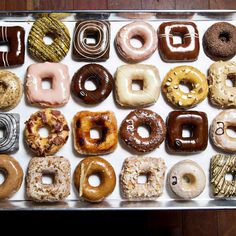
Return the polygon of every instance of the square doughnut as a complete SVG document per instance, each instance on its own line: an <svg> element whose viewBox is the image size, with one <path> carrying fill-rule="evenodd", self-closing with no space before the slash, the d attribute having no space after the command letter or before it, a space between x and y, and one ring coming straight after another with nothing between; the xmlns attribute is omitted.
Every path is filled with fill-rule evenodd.
<svg viewBox="0 0 236 236"><path fill-rule="evenodd" d="M95 112L85 111L81 111L74 116L72 126L73 126L74 146L75 150L80 154L92 155L105 154L110 153L114 151L117 145L118 137L117 122L114 113L110 111ZM98 130L101 136L97 138L92 138L90 135L90 131L94 129Z"/></svg>
<svg viewBox="0 0 236 236"><path fill-rule="evenodd" d="M94 20L84 20L76 23L74 34L73 45L73 56L75 60L82 61L105 61L109 58L110 44L110 24L108 21Z"/></svg>
<svg viewBox="0 0 236 236"><path fill-rule="evenodd" d="M116 100L121 106L126 107L134 107L147 106L152 104L156 102L159 96L160 92L160 88L161 84L158 70L155 66L149 65L142 65L124 65L119 67L116 72L115 81L115 90ZM133 81L141 81L143 86L140 90L133 90L132 85Z"/></svg>
<svg viewBox="0 0 236 236"><path fill-rule="evenodd" d="M46 157L36 157L32 158L29 164L27 172L26 181L26 191L27 197L31 200L38 202L50 202L61 201L67 198L70 194L70 175L71 169L69 161L65 158L61 156L48 156ZM51 184L47 184L43 183L43 175L48 175L52 176L53 181Z"/></svg>
<svg viewBox="0 0 236 236"><path fill-rule="evenodd" d="M159 36L158 44L159 52L162 59L167 62L191 61L197 60L199 52L199 35L197 27L193 22L166 22L159 25L159 29L158 38ZM174 43L173 36L177 36L181 37L182 43Z"/></svg>
<svg viewBox="0 0 236 236"><path fill-rule="evenodd" d="M167 121L167 135L166 144L170 151L177 152L196 152L205 150L207 146L208 138L208 121L206 113L202 112L194 111L173 111L169 113ZM189 129L190 133L190 137L183 137L183 131L185 127Z"/></svg>
<svg viewBox="0 0 236 236"><path fill-rule="evenodd" d="M19 142L20 122L20 115L15 113L0 113L0 131L1 129L3 133L3 137L0 138L0 153L3 154L14 152L18 151L19 147Z"/></svg>
<svg viewBox="0 0 236 236"><path fill-rule="evenodd" d="M121 189L123 198L130 200L152 200L158 197L162 194L163 190L165 173L166 167L164 160L160 158L147 157L141 156L131 157L126 159L124 163L122 168L120 182L121 180ZM145 184L137 182L140 175L147 175L147 181Z"/></svg>
<svg viewBox="0 0 236 236"><path fill-rule="evenodd" d="M10 51L6 52L0 51L0 66L3 67L7 67L20 65L24 64L25 52L25 32L23 28L19 26L7 27L9 26L0 26L0 43L7 44Z"/></svg>

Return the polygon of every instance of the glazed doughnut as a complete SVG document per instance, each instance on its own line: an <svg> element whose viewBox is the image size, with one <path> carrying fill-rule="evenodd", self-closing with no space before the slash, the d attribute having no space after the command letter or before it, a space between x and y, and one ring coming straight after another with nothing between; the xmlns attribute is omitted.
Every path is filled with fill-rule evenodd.
<svg viewBox="0 0 236 236"><path fill-rule="evenodd" d="M67 141L69 133L69 128L66 120L59 110L44 109L36 112L30 116L29 120L25 121L25 130L24 132L25 136L25 140L31 150L39 156L43 156L52 155L56 153ZM49 136L44 138L40 136L39 131L41 127L48 127L50 130Z"/></svg>
<svg viewBox="0 0 236 236"><path fill-rule="evenodd" d="M162 91L166 98L173 106L186 109L193 107L205 99L208 93L208 84L205 75L203 74L197 69L191 66L178 66L168 72L162 83ZM188 86L190 90L187 94L181 90L179 86L182 83Z"/></svg>
<svg viewBox="0 0 236 236"><path fill-rule="evenodd" d="M15 26L11 27L7 26L0 26L0 42L2 43L6 43L9 51L7 52L0 51L0 66L3 67L15 66L24 64L25 52L25 32L23 28L19 26Z"/></svg>
<svg viewBox="0 0 236 236"><path fill-rule="evenodd" d="M226 152L235 152L236 150L236 138L234 138L230 136L226 133L227 128L232 127L236 128L236 110L234 109L229 109L219 113L214 119L212 122L210 132L212 140L215 145L216 146Z"/></svg>
<svg viewBox="0 0 236 236"><path fill-rule="evenodd" d="M156 102L159 97L161 84L160 81L159 73L156 67L151 65L142 65L124 65L117 68L115 79L115 90L116 100L119 105L126 107L135 107L148 106ZM141 90L132 90L132 81L141 81L143 86Z"/></svg>
<svg viewBox="0 0 236 236"><path fill-rule="evenodd" d="M208 28L203 37L203 46L205 54L213 60L216 61L221 60L225 61L230 59L234 57L236 54L236 27L233 25L229 23L225 22L219 22L212 25L212 26Z"/></svg>
<svg viewBox="0 0 236 236"><path fill-rule="evenodd" d="M208 140L208 121L206 113L202 112L194 111L173 111L169 113L167 121L167 134L166 143L169 150L173 152L197 152L205 150L207 146ZM184 127L188 128L190 132L190 137L183 137L182 134Z"/></svg>
<svg viewBox="0 0 236 236"><path fill-rule="evenodd" d="M20 115L15 113L0 113L0 130L4 131L3 132L3 137L0 138L0 153L7 154L5 153L10 153L18 151L19 147L19 142L20 122Z"/></svg>
<svg viewBox="0 0 236 236"><path fill-rule="evenodd" d="M196 25L192 22L177 22L166 22L162 23L159 27L158 40L158 46L160 55L163 61L169 62L188 61L193 61L197 60L199 52L200 45L199 44L199 34ZM183 42L176 44L174 43L173 36L180 36Z"/></svg>
<svg viewBox="0 0 236 236"><path fill-rule="evenodd" d="M196 197L200 195L203 191L205 187L206 183L206 177L203 170L202 169L196 162L189 160L185 160L179 162L172 167L169 173L169 183L172 191L179 197L185 199L191 199Z"/></svg>
<svg viewBox="0 0 236 236"><path fill-rule="evenodd" d="M9 71L4 70L0 70L0 111L8 111L16 107L19 103L21 99L22 95L23 89L20 79L13 73Z"/></svg>
<svg viewBox="0 0 236 236"><path fill-rule="evenodd" d="M114 151L117 145L118 139L117 122L114 113L110 111L95 112L85 111L81 111L76 114L73 119L72 126L73 127L74 145L75 150L80 154L94 155L110 153ZM96 129L100 131L100 138L91 138L90 133L90 129Z"/></svg>
<svg viewBox="0 0 236 236"><path fill-rule="evenodd" d="M39 18L44 17L50 17L55 18L61 20L59 19L63 19L67 17L72 15L72 13L60 12L61 13L56 12L53 12L49 13L39 13L35 15Z"/></svg>
<svg viewBox="0 0 236 236"><path fill-rule="evenodd" d="M67 198L70 194L70 174L71 170L69 161L65 158L61 156L49 156L47 157L35 157L30 160L27 172L26 181L26 194L29 199L38 202L52 202L61 201ZM45 184L42 179L44 175L50 175L53 180L53 184Z"/></svg>
<svg viewBox="0 0 236 236"><path fill-rule="evenodd" d="M74 174L74 183L75 187L79 194L79 197L81 197L86 200L90 202L99 202L101 201L113 192L114 189L116 184L116 177L115 172L112 166L104 159L100 157L88 157L84 159L83 159L76 168ZM89 184L89 177L93 175L98 175L100 179L100 185L95 187Z"/></svg>
<svg viewBox="0 0 236 236"><path fill-rule="evenodd" d="M157 45L157 35L154 28L149 24L145 22L137 21L132 23L128 24L121 28L117 34L115 41L116 48L119 55L122 59L130 63L135 63L140 62L147 59L148 58L153 54L156 49ZM130 42L132 38L140 38L143 43L142 47L140 48L136 48L132 46Z"/></svg>
<svg viewBox="0 0 236 236"><path fill-rule="evenodd" d="M109 58L110 44L110 24L108 21L92 20L84 20L76 23L73 45L73 56L75 60L84 61L105 61ZM96 41L94 43L87 40L87 38L92 38Z"/></svg>
<svg viewBox="0 0 236 236"><path fill-rule="evenodd" d="M122 168L120 182L121 180L121 185L122 197L129 200L152 200L158 197L162 194L163 190L165 173L166 167L164 160L160 158L145 157L141 156L127 158L124 163ZM143 184L138 183L138 177L143 174L147 174L147 183Z"/></svg>
<svg viewBox="0 0 236 236"><path fill-rule="evenodd" d="M68 102L70 95L70 79L68 69L66 65L59 63L54 63L47 62L43 63L39 63L30 65L27 70L26 81L26 96L29 103L37 105L44 107L53 107L62 106ZM52 83L52 89L42 89L42 81L46 78L51 79Z"/></svg>
<svg viewBox="0 0 236 236"><path fill-rule="evenodd" d="M12 157L7 155L0 155L0 172L2 172L5 178L4 182L0 185L0 200L9 198L19 190L21 186L23 178L23 171L21 167L17 161Z"/></svg>
<svg viewBox="0 0 236 236"><path fill-rule="evenodd" d="M224 108L235 107L236 107L236 90L235 86L231 87L230 87L226 85L226 80L230 78L235 85L236 73L236 62L230 61L226 62L220 61L214 63L210 66L209 73L208 81L209 85L209 98L212 104L218 107Z"/></svg>
<svg viewBox="0 0 236 236"><path fill-rule="evenodd" d="M120 136L124 143L129 147L138 152L149 152L160 146L160 144L164 141L166 132L166 127L164 122L162 118L156 113L150 110L144 109L136 109L128 114L121 124L120 129ZM139 126L146 126L150 132L149 136L144 138L139 135L138 130Z"/></svg>
<svg viewBox="0 0 236 236"><path fill-rule="evenodd" d="M69 50L70 46L70 37L69 32L66 26L60 21L55 18L49 17L43 17L36 20L33 25L29 33L28 40L28 51L36 60L44 62L46 61L53 62L59 62L65 57ZM45 44L43 40L44 36L52 36L53 42L49 45Z"/></svg>
<svg viewBox="0 0 236 236"><path fill-rule="evenodd" d="M71 90L74 96L80 100L81 101L87 104L96 104L100 103L108 97L112 90L113 86L113 78L112 76L107 69L102 66L98 64L87 64L78 70L74 75L72 79L71 86ZM85 84L87 80L92 80L96 86L96 90L88 90L85 88Z"/></svg>
<svg viewBox="0 0 236 236"><path fill-rule="evenodd" d="M210 180L212 191L213 196L219 198L228 198L235 197L236 195L236 182L234 177L232 180L228 180L225 178L227 174L231 174L235 177L236 156L236 155L231 155L217 154L211 158L210 167Z"/></svg>

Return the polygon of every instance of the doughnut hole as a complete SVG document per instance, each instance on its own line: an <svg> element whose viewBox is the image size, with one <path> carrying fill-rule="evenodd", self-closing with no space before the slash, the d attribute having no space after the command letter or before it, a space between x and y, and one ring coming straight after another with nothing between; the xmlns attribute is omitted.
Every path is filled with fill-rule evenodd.
<svg viewBox="0 0 236 236"><path fill-rule="evenodd" d="M194 136L194 131L196 127L193 125L183 125L182 128L182 137L185 138L190 138Z"/></svg>
<svg viewBox="0 0 236 236"><path fill-rule="evenodd" d="M6 135L6 129L3 125L2 127L0 123L0 139L4 138Z"/></svg>
<svg viewBox="0 0 236 236"><path fill-rule="evenodd" d="M55 39L55 36L51 33L47 33L43 38L43 42L47 45L51 45Z"/></svg>
<svg viewBox="0 0 236 236"><path fill-rule="evenodd" d="M85 82L84 87L87 91L93 91L97 90L97 89L99 86L99 82L97 78L95 77L91 77L93 76L89 77Z"/></svg>
<svg viewBox="0 0 236 236"><path fill-rule="evenodd" d="M44 126L40 128L39 128L38 132L41 138L47 138L50 134L50 127L46 125L47 126Z"/></svg>
<svg viewBox="0 0 236 236"><path fill-rule="evenodd" d="M232 173L226 173L225 178L226 181L233 181L235 178L234 174Z"/></svg>
<svg viewBox="0 0 236 236"><path fill-rule="evenodd" d="M88 177L89 186L90 185L93 187L98 187L101 183L101 177L99 173L96 173L91 175Z"/></svg>
<svg viewBox="0 0 236 236"><path fill-rule="evenodd" d="M185 40L184 42L184 34L180 32L174 32L172 33L173 39L173 45L179 45L184 44Z"/></svg>
<svg viewBox="0 0 236 236"><path fill-rule="evenodd" d="M7 84L2 81L0 81L0 95L6 94L5 93L6 91L8 86L6 85Z"/></svg>
<svg viewBox="0 0 236 236"><path fill-rule="evenodd" d="M138 176L137 183L140 184L146 184L148 182L149 174L150 173L142 173Z"/></svg>
<svg viewBox="0 0 236 236"><path fill-rule="evenodd" d="M44 78L43 77L41 84L42 82L42 89L47 90L48 89L52 89L52 78L48 77Z"/></svg>
<svg viewBox="0 0 236 236"><path fill-rule="evenodd" d="M230 137L236 139L236 126L228 126L226 130L226 134Z"/></svg>
<svg viewBox="0 0 236 236"><path fill-rule="evenodd" d="M51 172L46 172L46 171L42 173L42 184L47 185L51 185L55 183L55 174Z"/></svg>
<svg viewBox="0 0 236 236"><path fill-rule="evenodd" d="M228 74L226 79L225 82L226 86L229 87L236 87L236 74Z"/></svg>
<svg viewBox="0 0 236 236"><path fill-rule="evenodd" d="M219 38L222 42L226 42L226 43L230 41L230 33L226 31L224 31L219 34Z"/></svg>
<svg viewBox="0 0 236 236"><path fill-rule="evenodd" d="M5 181L7 177L7 173L5 169L0 168L0 185L2 185Z"/></svg>
<svg viewBox="0 0 236 236"><path fill-rule="evenodd" d="M130 44L133 48L137 49L142 48L145 42L144 41L143 37L142 37L139 35L134 35L130 40Z"/></svg>
<svg viewBox="0 0 236 236"><path fill-rule="evenodd" d="M142 138L148 138L150 136L151 132L151 127L147 124L142 124L138 126L137 131L138 135Z"/></svg>
<svg viewBox="0 0 236 236"><path fill-rule="evenodd" d="M182 79L179 84L179 87L180 91L186 94L190 93L191 89L192 91L194 87L193 85L190 81L186 79Z"/></svg>
<svg viewBox="0 0 236 236"><path fill-rule="evenodd" d="M142 79L135 79L133 80L132 81L132 91L139 91L143 90L144 84Z"/></svg>
<svg viewBox="0 0 236 236"><path fill-rule="evenodd" d="M91 46L95 46L99 43L100 39L100 35L98 30L94 30L88 29L86 31L85 29L83 40L86 45Z"/></svg>
<svg viewBox="0 0 236 236"><path fill-rule="evenodd" d="M183 175L182 180L182 184L184 188L184 189L188 189L188 188L192 187L193 184L195 184L196 180L195 176L190 173L187 173Z"/></svg>
<svg viewBox="0 0 236 236"><path fill-rule="evenodd" d="M94 128L90 129L90 138L93 139L101 139L102 137L102 131L101 127L92 127Z"/></svg>
<svg viewBox="0 0 236 236"><path fill-rule="evenodd" d="M9 44L6 42L0 42L0 52L9 52L10 51Z"/></svg>

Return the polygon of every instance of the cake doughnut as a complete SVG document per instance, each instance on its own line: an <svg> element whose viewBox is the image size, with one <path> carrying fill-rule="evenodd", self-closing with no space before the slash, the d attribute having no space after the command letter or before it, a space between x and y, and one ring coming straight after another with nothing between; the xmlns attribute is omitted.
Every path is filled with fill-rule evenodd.
<svg viewBox="0 0 236 236"><path fill-rule="evenodd" d="M36 112L31 115L29 119L25 123L25 130L24 132L25 136L25 140L31 150L39 156L46 156L55 154L67 141L69 134L69 128L67 122L65 118L60 111L56 110L49 109L45 109ZM41 137L39 133L39 129L43 127L48 127L50 131L48 137Z"/></svg>
<svg viewBox="0 0 236 236"><path fill-rule="evenodd" d="M29 33L28 40L28 50L31 55L37 60L43 62L47 61L50 62L58 62L62 60L67 54L69 50L70 46L70 37L69 32L66 26L60 21L55 18L49 17L43 17L36 20L33 25ZM50 36L53 38L53 42L48 46L42 39L46 36Z"/></svg>
<svg viewBox="0 0 236 236"><path fill-rule="evenodd" d="M172 167L169 173L169 177L168 178L171 189L178 197L185 199L192 199L200 195L203 191L205 187L206 183L206 177L203 170L202 169L196 162L189 160L185 160L179 162Z"/></svg>
<svg viewBox="0 0 236 236"><path fill-rule="evenodd" d="M26 96L29 103L40 106L45 107L54 107L61 106L65 105L68 101L70 96L70 80L68 68L66 65L59 63L54 63L46 62L44 63L39 63L30 65L27 70L26 81ZM42 82L44 78L51 79L52 84L52 88L48 89L42 89Z"/></svg>
<svg viewBox="0 0 236 236"><path fill-rule="evenodd" d="M21 99L23 91L23 87L19 78L13 73L9 71L4 70L0 70L0 111L7 111L11 110L16 107L19 103Z"/></svg>
<svg viewBox="0 0 236 236"><path fill-rule="evenodd" d="M126 25L120 29L116 36L115 43L116 48L119 55L122 59L130 63L135 63L140 62L149 58L155 51L157 47L157 35L154 28L149 24L145 22L137 21ZM142 47L140 48L133 47L130 42L132 38L137 38L141 39L142 43Z"/></svg>
<svg viewBox="0 0 236 236"><path fill-rule="evenodd" d="M117 68L115 79L115 92L116 100L118 104L124 107L139 107L148 106L156 102L159 97L161 84L158 70L155 66L149 65L143 65L137 64L139 65L124 65ZM142 82L142 90L132 90L132 83L135 81Z"/></svg>
<svg viewBox="0 0 236 236"><path fill-rule="evenodd" d="M100 157L88 157L84 159L78 164L78 165L75 170L73 180L74 178L74 183L75 187L79 194L79 197L81 197L87 201L92 202L100 202L105 198L112 193L115 187L116 183L116 177L115 172L111 164L104 159ZM97 175L100 179L100 184L97 186L92 186L89 182L89 177L93 175Z"/></svg>
<svg viewBox="0 0 236 236"><path fill-rule="evenodd" d="M208 28L203 37L203 46L205 54L210 58L215 61L221 60L225 61L230 59L233 58L236 54L236 27L233 25L227 22L217 22L210 27Z"/></svg>
<svg viewBox="0 0 236 236"><path fill-rule="evenodd" d="M236 156L236 155L231 155L217 154L211 158L210 165L210 182L212 191L212 195L217 198L231 198L236 196L236 182L234 176L235 176ZM231 174L233 176L232 180L225 179L227 174Z"/></svg>
<svg viewBox="0 0 236 236"><path fill-rule="evenodd" d="M0 157L0 172L2 172L5 178L4 182L0 185L0 200L7 199L9 198L19 190L21 186L23 178L23 171L19 163L12 157L7 155L1 154Z"/></svg>
<svg viewBox="0 0 236 236"><path fill-rule="evenodd" d="M121 186L122 197L129 200L152 200L158 197L162 194L163 190L165 173L166 167L164 160L160 158L138 156L136 157L131 157L126 159L124 163L122 168L120 180ZM147 176L147 182L143 184L138 182L138 177L144 174Z"/></svg>
<svg viewBox="0 0 236 236"><path fill-rule="evenodd" d="M166 127L164 122L162 118L156 113L150 110L144 109L136 109L128 114L121 124L120 129L120 136L122 141L129 147L134 150L138 152L149 152L155 149L160 146L160 144L164 141L166 132ZM138 132L138 128L141 126L146 126L150 133L148 137L141 137Z"/></svg>
<svg viewBox="0 0 236 236"><path fill-rule="evenodd" d="M89 111L81 111L76 114L73 119L72 126L73 127L74 145L75 150L80 154L92 155L105 154L110 153L114 151L117 145L118 139L117 122L114 113L110 111L93 112ZM92 138L90 135L90 131L94 129L98 130L100 134L100 138Z"/></svg>
<svg viewBox="0 0 236 236"><path fill-rule="evenodd" d="M236 128L236 109L229 109L221 112L216 116L212 122L210 132L211 137L213 142L215 146L226 152L236 152L236 138L230 137L227 133L227 129L231 127L232 128Z"/></svg>
<svg viewBox="0 0 236 236"><path fill-rule="evenodd" d="M235 86L231 87L226 85L226 80L229 79L235 84L236 74L236 62L230 61L225 62L221 61L219 61L214 63L210 66L208 79L209 87L209 98L211 103L216 106L221 108L225 108L236 107L236 90Z"/></svg>
<svg viewBox="0 0 236 236"><path fill-rule="evenodd" d="M65 158L61 156L49 156L45 157L35 157L30 160L27 171L26 180L26 194L28 199L32 200L36 202L51 202L62 201L66 199L70 194L70 175L71 169L69 161ZM52 176L52 183L50 184L43 182L43 175Z"/></svg>
<svg viewBox="0 0 236 236"><path fill-rule="evenodd" d="M72 79L71 86L71 90L76 99L78 99L84 103L89 104L96 104L100 103L108 97L112 90L113 86L113 78L112 76L107 69L102 66L98 64L87 64L78 70L74 75ZM85 87L85 83L89 80L93 81L96 86L96 90L87 90Z"/></svg>
<svg viewBox="0 0 236 236"><path fill-rule="evenodd" d="M195 68L191 66L178 66L168 72L164 79L162 83L162 91L167 101L171 103L175 107L187 109L195 106L199 103L203 101L206 97L208 93L208 84L205 75ZM190 91L186 93L181 90L179 85L182 83L188 86Z"/></svg>

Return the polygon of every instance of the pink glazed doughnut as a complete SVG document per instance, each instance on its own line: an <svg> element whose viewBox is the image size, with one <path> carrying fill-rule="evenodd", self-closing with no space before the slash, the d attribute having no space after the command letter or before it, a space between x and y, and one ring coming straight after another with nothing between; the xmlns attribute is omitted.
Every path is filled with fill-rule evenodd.
<svg viewBox="0 0 236 236"><path fill-rule="evenodd" d="M46 62L44 63L39 63L30 65L27 70L26 81L26 96L29 103L43 107L56 107L65 105L68 101L70 96L70 79L68 69L66 65L59 63L54 63ZM42 86L42 81L45 79L51 79L52 88L48 89L44 89Z"/></svg>
<svg viewBox="0 0 236 236"><path fill-rule="evenodd" d="M121 28L117 34L115 41L116 48L118 53L122 59L130 63L135 63L140 62L147 59L148 58L153 54L157 47L157 34L154 28L149 24L145 22L144 22L139 21L128 24ZM132 46L130 41L134 38L136 38L141 39L142 45L142 47L138 48Z"/></svg>

